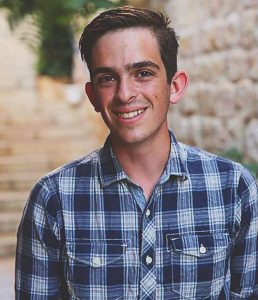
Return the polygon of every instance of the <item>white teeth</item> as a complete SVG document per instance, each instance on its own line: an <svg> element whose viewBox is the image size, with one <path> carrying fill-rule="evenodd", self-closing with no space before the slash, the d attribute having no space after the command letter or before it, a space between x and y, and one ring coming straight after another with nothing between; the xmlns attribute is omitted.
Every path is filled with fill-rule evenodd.
<svg viewBox="0 0 258 300"><path fill-rule="evenodd" d="M135 117L138 115L142 114L144 110L145 109L141 109L139 110L127 113L118 113L119 116L125 119L127 119Z"/></svg>

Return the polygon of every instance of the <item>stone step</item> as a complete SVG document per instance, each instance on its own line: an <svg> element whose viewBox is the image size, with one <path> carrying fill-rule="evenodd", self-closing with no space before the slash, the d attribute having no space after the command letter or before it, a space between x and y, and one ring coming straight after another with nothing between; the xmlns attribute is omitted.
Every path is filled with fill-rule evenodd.
<svg viewBox="0 0 258 300"><path fill-rule="evenodd" d="M11 232L13 233L0 233L0 257L8 257L13 256L15 255L16 243L16 232Z"/></svg>
<svg viewBox="0 0 258 300"><path fill-rule="evenodd" d="M0 233L13 233L17 232L18 227L22 216L22 213L20 212L0 212Z"/></svg>
<svg viewBox="0 0 258 300"><path fill-rule="evenodd" d="M1 116L0 114L0 127L5 126L11 127L16 126L26 127L34 126L38 128L46 128L52 126L59 126L63 127L68 126L74 126L78 125L78 114L72 114L70 110L63 111L58 108L52 108L55 113L51 112L33 111L24 112L24 109L22 114L20 114L21 109L16 111L14 110L7 112L3 111L0 107ZM86 119L81 118L82 121ZM85 128L86 126L86 120L85 122ZM58 114L55 112L58 111Z"/></svg>
<svg viewBox="0 0 258 300"><path fill-rule="evenodd" d="M53 141L43 141L31 140L25 141L21 140L12 140L6 141L0 140L0 156L5 155L21 155L25 154L27 155L36 153L40 156L48 154L48 155L52 155L55 157L59 156L70 157L77 153L80 156L90 151L88 149L92 148L92 149L96 147L96 139L91 143L90 139L86 137L84 138L72 137L68 139L53 139ZM73 155L69 155L70 151Z"/></svg>
<svg viewBox="0 0 258 300"><path fill-rule="evenodd" d="M4 192L1 192L0 195L0 212L17 212L21 213L25 205L27 199L29 195L29 192L25 191L13 192L8 191Z"/></svg>
<svg viewBox="0 0 258 300"><path fill-rule="evenodd" d="M0 173L14 172L27 171L34 171L36 170L44 173L45 172L51 168L52 166L50 159L45 155L40 155L40 156L35 154L29 155L23 154L25 155L18 155L12 156L4 155L0 156Z"/></svg>
<svg viewBox="0 0 258 300"><path fill-rule="evenodd" d="M51 127L45 128L39 127L34 124L31 126L24 126L20 127L14 126L9 126L8 128L5 126L0 126L0 139L3 140L25 140L29 139L29 140L33 139L37 140L44 139L50 142L53 139L68 139L72 137L75 138L81 138L86 134L81 128L67 127L61 128L55 127Z"/></svg>
<svg viewBox="0 0 258 300"><path fill-rule="evenodd" d="M52 112L48 111L34 110L24 111L24 108L22 114L20 114L21 108L16 109L14 108L9 111L0 108L1 113L0 118L0 126L27 126L34 125L40 127L47 127L51 125L58 125L67 126L72 124L76 124L78 121L78 114L74 114L68 110L63 110L59 107L55 107L51 108ZM40 118L39 116L40 113Z"/></svg>
<svg viewBox="0 0 258 300"><path fill-rule="evenodd" d="M44 174L40 172L19 172L21 173L16 172L18 173L8 174L0 174L0 191L29 191L33 186Z"/></svg>
<svg viewBox="0 0 258 300"><path fill-rule="evenodd" d="M67 103L62 103L54 101L50 103L28 103L26 106L26 103L19 103L10 101L4 104L2 102L2 98L4 98L4 95L2 95L0 106L0 124L7 125L17 125L24 126L28 125L33 124L40 127L46 127L52 124L65 126L67 125L78 124L78 116L81 120L85 120L85 115L89 115L89 112L94 112L93 108L85 103L79 107L75 108L71 108ZM9 100L11 96L7 96ZM22 110L22 114L20 113Z"/></svg>

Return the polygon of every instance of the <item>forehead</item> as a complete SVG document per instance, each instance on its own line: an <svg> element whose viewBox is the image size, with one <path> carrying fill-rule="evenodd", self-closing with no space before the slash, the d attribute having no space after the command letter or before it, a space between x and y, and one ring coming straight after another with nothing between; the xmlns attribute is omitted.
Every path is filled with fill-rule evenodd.
<svg viewBox="0 0 258 300"><path fill-rule="evenodd" d="M132 27L134 28L122 29L108 32L99 38L95 43L92 50L92 68L102 65L107 66L114 64L120 65L123 64L134 63L138 61L149 60L156 62L154 63L162 64L157 39L153 32L149 28Z"/></svg>

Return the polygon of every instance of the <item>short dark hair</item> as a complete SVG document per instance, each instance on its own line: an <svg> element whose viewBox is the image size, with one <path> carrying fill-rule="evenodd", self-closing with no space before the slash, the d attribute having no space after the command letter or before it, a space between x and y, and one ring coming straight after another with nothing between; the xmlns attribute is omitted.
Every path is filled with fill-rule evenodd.
<svg viewBox="0 0 258 300"><path fill-rule="evenodd" d="M167 79L170 84L172 78L177 70L177 55L179 43L178 42L178 37L173 28L169 26L170 22L169 18L165 14L160 12L159 13L146 9L126 6L108 10L103 12L93 19L85 28L81 36L79 43L79 47L82 59L86 62L91 75L92 67L92 49L96 41L107 32L134 27L147 28L151 30L155 35L158 42L160 55L165 68L166 69Z"/></svg>

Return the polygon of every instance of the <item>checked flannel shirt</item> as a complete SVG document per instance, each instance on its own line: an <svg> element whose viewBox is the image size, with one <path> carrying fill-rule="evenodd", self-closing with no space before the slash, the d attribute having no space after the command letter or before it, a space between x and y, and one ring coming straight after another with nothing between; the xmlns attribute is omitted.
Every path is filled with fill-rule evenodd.
<svg viewBox="0 0 258 300"><path fill-rule="evenodd" d="M112 151L109 137L103 148L83 158L54 171L41 179L34 187L25 208L18 232L16 264L16 299L77 299L98 300L113 299L140 300L154 299L158 300L201 299L258 299L255 289L257 277L257 186L255 180L242 166L203 151L177 142L171 132L171 152L166 167L155 188L149 201L143 206L143 194L141 188L133 183L121 168Z"/></svg>

